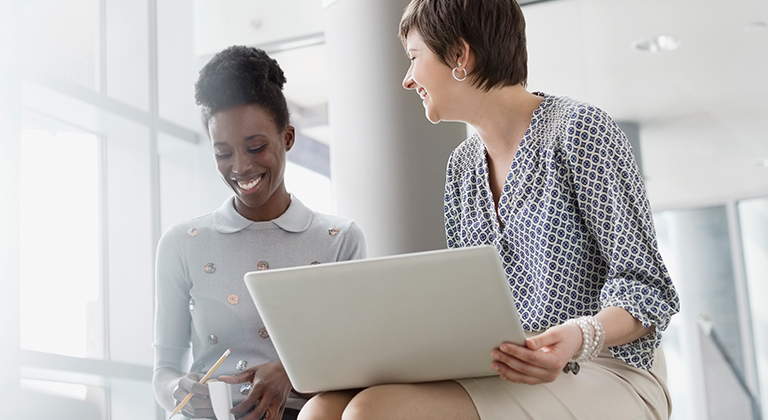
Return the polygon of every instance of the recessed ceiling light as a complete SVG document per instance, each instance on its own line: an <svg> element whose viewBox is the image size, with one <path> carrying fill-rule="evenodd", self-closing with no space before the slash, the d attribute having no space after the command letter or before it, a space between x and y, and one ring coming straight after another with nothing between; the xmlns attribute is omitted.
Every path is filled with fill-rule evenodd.
<svg viewBox="0 0 768 420"><path fill-rule="evenodd" d="M667 35L660 35L655 37L635 42L633 45L634 49L644 52L648 52L655 53L671 51L679 48L682 42L679 38Z"/></svg>
<svg viewBox="0 0 768 420"><path fill-rule="evenodd" d="M259 18L253 18L250 22L251 29L258 30L263 26L263 20Z"/></svg>
<svg viewBox="0 0 768 420"><path fill-rule="evenodd" d="M756 165L756 166L768 168L768 158L764 158L766 159L759 160L755 163Z"/></svg>
<svg viewBox="0 0 768 420"><path fill-rule="evenodd" d="M764 31L768 28L768 23L761 21L755 21L757 22L752 22L747 25L746 24L745 31L751 32L755 32Z"/></svg>

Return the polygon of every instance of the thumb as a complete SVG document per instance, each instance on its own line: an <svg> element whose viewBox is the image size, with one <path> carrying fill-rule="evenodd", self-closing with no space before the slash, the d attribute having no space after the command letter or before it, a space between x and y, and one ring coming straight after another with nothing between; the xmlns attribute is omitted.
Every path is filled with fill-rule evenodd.
<svg viewBox="0 0 768 420"><path fill-rule="evenodd" d="M552 331L548 330L536 336L526 339L526 346L528 349L536 351L546 347L554 345L560 341L556 334L550 333Z"/></svg>

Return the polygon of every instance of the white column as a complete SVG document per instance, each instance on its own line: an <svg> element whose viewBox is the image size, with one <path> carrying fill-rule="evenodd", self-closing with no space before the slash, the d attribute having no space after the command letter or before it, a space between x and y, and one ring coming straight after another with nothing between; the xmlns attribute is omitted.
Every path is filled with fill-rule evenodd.
<svg viewBox="0 0 768 420"><path fill-rule="evenodd" d="M370 257L444 248L443 197L446 164L449 152L466 137L466 125L458 123L442 123L433 126L425 117L420 98L414 92L403 89L401 83L410 64L398 36L398 24L407 0L338 0L325 4L326 42L329 61L329 122L331 130L331 180L334 188L338 214L354 218L366 233Z"/></svg>
<svg viewBox="0 0 768 420"><path fill-rule="evenodd" d="M19 316L20 312L19 229L19 201L20 197L19 178L21 104L21 68L21 50L20 46L22 9L21 2L1 2L0 7L0 67L0 128L0 224L2 231L0 238L0 265L3 269L0 278L0 336L3 341L0 345L0 358L4 366L3 377L0 381L0 402L4 418L19 418L22 412L19 402L20 352L20 339Z"/></svg>

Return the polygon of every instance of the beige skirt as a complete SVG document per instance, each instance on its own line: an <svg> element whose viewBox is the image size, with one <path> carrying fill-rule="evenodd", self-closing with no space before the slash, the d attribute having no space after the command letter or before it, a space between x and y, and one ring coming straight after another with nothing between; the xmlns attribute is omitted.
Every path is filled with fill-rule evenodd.
<svg viewBox="0 0 768 420"><path fill-rule="evenodd" d="M668 420L671 413L671 403L666 383L666 366L663 353L660 349L656 352L654 366L650 371L636 368L612 357L606 348L597 359L582 364L578 375L561 373L556 380L550 383L536 385L516 384L493 377L463 379L457 381L469 394L474 403L481 420L516 420L520 419L543 420L609 420Z"/></svg>

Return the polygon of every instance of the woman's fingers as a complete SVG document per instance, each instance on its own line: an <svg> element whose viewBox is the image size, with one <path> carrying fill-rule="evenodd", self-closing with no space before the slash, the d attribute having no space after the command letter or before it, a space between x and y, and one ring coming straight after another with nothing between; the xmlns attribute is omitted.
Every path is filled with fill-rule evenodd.
<svg viewBox="0 0 768 420"><path fill-rule="evenodd" d="M291 388L289 380L280 362L273 362L252 367L238 374L229 376L222 376L218 378L223 382L233 384L250 383L251 387L245 399L230 410L238 419L249 420L260 420L266 414L265 419L280 419L284 410L284 406Z"/></svg>
<svg viewBox="0 0 768 420"><path fill-rule="evenodd" d="M199 397L195 394L185 405L182 409L181 412L188 417L194 418L199 417L209 417L213 419L214 415L210 399L203 397ZM180 401L182 400L177 400L177 405Z"/></svg>
<svg viewBox="0 0 768 420"><path fill-rule="evenodd" d="M231 384L237 384L247 382L251 382L255 375L255 367L253 367L234 375L223 375L218 378L220 381Z"/></svg>
<svg viewBox="0 0 768 420"><path fill-rule="evenodd" d="M173 392L173 397L177 405L191 393L193 394L190 400L184 406L181 411L185 415L189 417L213 417L213 412L210 400L208 386L204 384L200 384L199 379L203 376L196 373L190 373L180 378Z"/></svg>
<svg viewBox="0 0 768 420"><path fill-rule="evenodd" d="M261 420L270 405L268 399L263 397L258 401L255 396L256 395L253 391L240 403L234 406L230 411L234 416L240 420Z"/></svg>
<svg viewBox="0 0 768 420"><path fill-rule="evenodd" d="M550 330L538 336L527 340L525 347L509 343L504 343L496 350L492 354L495 361L493 366L503 378L515 382L531 384L550 382L555 380L570 357L568 350L571 346L564 345L563 338L564 336L557 331Z"/></svg>
<svg viewBox="0 0 768 420"><path fill-rule="evenodd" d="M281 404L276 404L272 403L268 409L267 416L265 420L281 420L284 412L285 406Z"/></svg>
<svg viewBox="0 0 768 420"><path fill-rule="evenodd" d="M531 362L531 355L525 353L536 353L532 351L512 344L510 348L505 345L491 353L494 360L492 367L505 379L516 382L531 384L554 380L551 370L544 367L540 366L541 362L535 363Z"/></svg>
<svg viewBox="0 0 768 420"><path fill-rule="evenodd" d="M545 370L562 368L559 365L559 360L557 350L553 347L544 347L537 350L533 350L509 343L505 343L500 346L499 351L506 355L510 356L517 360L521 361L528 365Z"/></svg>
<svg viewBox="0 0 768 420"><path fill-rule="evenodd" d="M534 384L554 381L561 372L563 367L578 350L581 345L581 333L579 327L572 325L563 325L554 327L536 336L526 340L525 346L521 346L510 343L504 343L492 353L494 369L498 371L502 378L515 382Z"/></svg>
<svg viewBox="0 0 768 420"><path fill-rule="evenodd" d="M174 393L175 398L178 392L183 392L182 399L186 396L187 393L191 392L197 395L209 397L209 391L207 385L199 383L201 376L196 373L189 373L180 379L177 389Z"/></svg>

